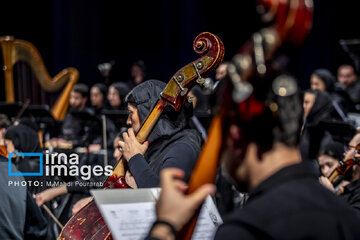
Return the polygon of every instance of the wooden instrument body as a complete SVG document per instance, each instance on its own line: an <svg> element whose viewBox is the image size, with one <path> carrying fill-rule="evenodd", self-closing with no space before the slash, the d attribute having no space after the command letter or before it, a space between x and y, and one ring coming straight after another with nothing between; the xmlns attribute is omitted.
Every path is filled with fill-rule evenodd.
<svg viewBox="0 0 360 240"><path fill-rule="evenodd" d="M161 115L165 107L169 106L175 109L175 111L179 111L186 100L188 92L197 84L203 84L203 78L210 74L222 62L224 55L224 48L223 44L219 38L211 33L206 32L200 34L195 38L193 46L195 52L202 56L198 59L188 64L174 74L163 91L157 103L141 125L140 129L136 135L137 142L144 143ZM74 216L68 222L63 229L58 238L59 240L68 239L111 239L111 235L94 201L92 201L83 208ZM104 183L104 188L128 188L124 178L125 172L124 163L126 160L122 158L113 171L113 174Z"/></svg>

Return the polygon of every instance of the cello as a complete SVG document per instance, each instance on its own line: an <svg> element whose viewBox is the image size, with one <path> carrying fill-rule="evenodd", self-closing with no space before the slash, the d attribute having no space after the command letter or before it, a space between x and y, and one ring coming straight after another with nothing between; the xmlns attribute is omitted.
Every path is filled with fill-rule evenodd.
<svg viewBox="0 0 360 240"><path fill-rule="evenodd" d="M268 26L255 32L232 59L232 63L228 65L229 84L225 85L228 94L223 96L222 101L219 103L218 112L214 117L210 126L208 136L208 140L203 147L194 170L190 178L186 194L191 194L204 184L213 183L216 176L223 145L222 142L224 135L223 129L227 123L226 119L230 119L233 112L227 111L233 103L237 104L237 110L242 121L248 121L252 119L263 111L267 103L256 100L253 92L253 88L249 81L251 79L259 79L260 84L266 84L266 78L271 76L271 68L275 68L273 61L278 53L278 49L286 42L298 45L302 43L310 29L312 24L313 2L310 0L257 0L257 9L261 14L261 19ZM286 96L293 91L292 87L296 86L295 80L290 81L285 79L285 81L274 79L273 91L280 96ZM192 218L177 235L177 239L191 239L200 210L200 207L194 214ZM273 106L275 115L277 106Z"/></svg>
<svg viewBox="0 0 360 240"><path fill-rule="evenodd" d="M187 95L196 84L203 85L205 81L204 78L214 71L222 61L224 56L224 46L220 38L210 32L205 32L198 35L195 39L193 45L194 51L201 56L201 57L185 66L176 72L169 81L152 110L145 119L136 135L136 139L141 143L144 143L165 108L171 106L175 111L179 111L187 99ZM108 229L104 220L94 201L93 200L86 205L75 215L71 218L62 230L58 238L59 240L70 239L112 239L110 230ZM112 175L108 177L104 184L104 188L128 188L124 178L125 173L124 164L127 160L121 159L115 168Z"/></svg>

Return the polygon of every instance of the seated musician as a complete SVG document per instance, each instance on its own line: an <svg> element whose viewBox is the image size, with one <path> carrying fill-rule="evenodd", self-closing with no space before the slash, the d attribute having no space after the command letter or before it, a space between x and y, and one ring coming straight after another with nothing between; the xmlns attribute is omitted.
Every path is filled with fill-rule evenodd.
<svg viewBox="0 0 360 240"><path fill-rule="evenodd" d="M28 153L41 153L42 151L39 140L37 132L31 128L22 124L17 125L8 127L4 135L6 148L8 153L13 153L15 150L19 152ZM40 161L38 157L33 157L25 156L21 157L15 156L12 160L15 165L20 172L38 172L40 168ZM25 179L28 183L28 188L29 192L33 194L38 193L42 191L46 188L45 183L46 180L51 180L46 176L25 176ZM35 182L41 182L41 184L36 185L30 183Z"/></svg>
<svg viewBox="0 0 360 240"><path fill-rule="evenodd" d="M124 101L124 99L127 94L130 90L130 88L125 83L121 82L115 82L109 86L109 89L107 97L108 102L110 106L110 109L115 110L125 110L126 108L126 104Z"/></svg>
<svg viewBox="0 0 360 240"><path fill-rule="evenodd" d="M298 134L300 127L301 108L300 101L297 94L282 97L276 94L270 89L262 90L264 94L258 94L260 89L254 87L254 96L264 96L260 100L266 103L262 111L249 116L248 112L238 106L244 102L237 103L229 98L223 124L223 149L220 155L222 163L226 171L241 192L249 192L249 198L244 208L237 209L224 219L224 223L218 228L215 239L357 239L360 235L360 230L358 226L359 218L349 206L319 184L312 166L308 161L301 162L301 156L298 146ZM161 174L161 184L162 190L156 210L158 220L151 229L149 239L175 239L175 233L183 227L208 194L214 193L216 188L211 184L204 185L190 195L183 195L187 185L180 180L185 173L181 170L174 168L164 170ZM232 96L231 91L223 96Z"/></svg>
<svg viewBox="0 0 360 240"><path fill-rule="evenodd" d="M120 150L119 141L123 141L122 134L124 132L120 132L116 134L116 135L113 142L113 149L114 147L113 157L116 163L121 159L122 155L121 151ZM80 210L94 198L91 197L87 197L81 199L75 203L72 209L72 214L74 215ZM128 179L127 181L128 185L132 187L133 188L137 188L136 183L132 180L134 179ZM126 177L129 178L131 175L128 174ZM112 164L110 165L114 165L116 164Z"/></svg>
<svg viewBox="0 0 360 240"><path fill-rule="evenodd" d="M343 158L344 152L344 145L341 143L333 141L331 141L321 148L319 152L318 161L321 173L324 177L329 177L331 173L335 170L339 163Z"/></svg>
<svg viewBox="0 0 360 240"><path fill-rule="evenodd" d="M95 114L99 115L104 107L106 102L107 90L107 88L105 84L101 83L97 83L93 85L90 90L90 97L91 105L95 113Z"/></svg>
<svg viewBox="0 0 360 240"><path fill-rule="evenodd" d="M340 193L342 194L339 197L344 200L354 208L360 211L360 167L358 164L353 166L350 172L351 174L350 183L343 187L343 189ZM359 150L356 150L356 146L360 143L360 133L357 133L351 140L348 145L347 150L345 154L344 160L350 159L354 157L360 159L360 154ZM330 181L326 178L320 178L320 182L326 187L332 191L337 192Z"/></svg>
<svg viewBox="0 0 360 240"><path fill-rule="evenodd" d="M20 184L15 186L14 182L24 182L25 180L23 176L9 176L8 171L9 164L7 156L0 154L0 202L1 200L0 209L0 239L36 239L43 240L48 239L47 236L49 223L48 222L40 210L36 205L29 190L28 186ZM11 163L11 172L20 174L20 172L15 165Z"/></svg>
<svg viewBox="0 0 360 240"><path fill-rule="evenodd" d="M103 111L106 107L107 99L107 88L105 84L101 83L96 83L91 87L90 92L90 96L91 108L98 119L99 124L102 120ZM110 118L106 118L106 124L107 148L112 150L112 142L114 138L117 131L115 124ZM100 135L95 136L91 143L88 147L88 151L91 153L95 153L101 150L104 146L103 138L102 134L98 134Z"/></svg>
<svg viewBox="0 0 360 240"><path fill-rule="evenodd" d="M344 156L344 144L338 142L332 141L321 148L319 153L318 160L319 165L322 176L319 177L320 182L326 181L326 180L339 165L341 160L343 160ZM351 173L349 172L344 178L344 180L339 183L336 187L336 193L340 195L343 191L345 186L348 184L351 177Z"/></svg>
<svg viewBox="0 0 360 240"><path fill-rule="evenodd" d="M80 146L84 146L86 142L91 143L89 131L86 131L85 120L76 113L82 112L86 112L90 115L94 115L90 109L86 108L86 104L88 99L88 94L89 90L86 84L75 84L70 94L69 104L70 108L64 119L62 124L60 138L54 138L50 140L50 144L54 147L63 148L70 148Z"/></svg>
<svg viewBox="0 0 360 240"><path fill-rule="evenodd" d="M157 102L161 93L167 84L157 80L148 80L138 85L127 95L126 100L129 112L127 123L131 128L123 134L124 141L119 142L124 158L128 161L129 169L134 178L138 188L153 187L159 187L159 175L162 169L172 167L177 167L181 169L185 172L184 181L188 180L196 162L200 150L201 140L200 136L197 131L188 127L188 121L192 114L192 107L191 103L186 103L179 112L175 112L171 109L165 109L158 121L152 130L146 142L142 145L136 140L135 135L139 130L146 117L151 111Z"/></svg>

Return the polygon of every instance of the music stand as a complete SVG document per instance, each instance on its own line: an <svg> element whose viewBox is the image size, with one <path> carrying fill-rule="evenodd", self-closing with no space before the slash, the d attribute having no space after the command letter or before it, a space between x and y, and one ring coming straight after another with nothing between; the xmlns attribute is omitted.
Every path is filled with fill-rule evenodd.
<svg viewBox="0 0 360 240"><path fill-rule="evenodd" d="M75 110L71 110L71 114L74 116L79 118L83 120L83 122L88 123L91 125L101 125L101 120L93 113L89 111L85 110L79 110L81 111Z"/></svg>
<svg viewBox="0 0 360 240"><path fill-rule="evenodd" d="M351 124L350 123L336 120L324 120L319 123L331 134L335 141L341 142L347 145L348 143L353 137L356 133L356 128Z"/></svg>
<svg viewBox="0 0 360 240"><path fill-rule="evenodd" d="M4 114L8 117L10 121L13 121L18 113L22 107L23 103L22 102L10 103L4 102L0 102L0 114Z"/></svg>
<svg viewBox="0 0 360 240"><path fill-rule="evenodd" d="M92 140L96 137L101 135L102 124L101 121L94 113L87 110L80 110L80 111L71 109L71 114L75 117L81 119L81 120L83 124L83 129L85 133L85 144L86 146L91 143Z"/></svg>
<svg viewBox="0 0 360 240"><path fill-rule="evenodd" d="M103 109L101 112L101 114L105 115L107 119L108 119L114 123L116 128L118 131L119 132L121 128L126 127L126 123L128 116L128 111L126 110L117 110L107 109Z"/></svg>
<svg viewBox="0 0 360 240"><path fill-rule="evenodd" d="M360 68L360 39L352 39L346 40L343 39L339 40L340 47L341 46L345 53L347 53L349 57L353 60L356 70L357 71L359 72Z"/></svg>
<svg viewBox="0 0 360 240"><path fill-rule="evenodd" d="M56 125L54 124L58 121L53 117L50 107L47 105L31 105L25 110L24 115L25 116L31 116L35 119L38 124L43 123L47 124L51 124Z"/></svg>

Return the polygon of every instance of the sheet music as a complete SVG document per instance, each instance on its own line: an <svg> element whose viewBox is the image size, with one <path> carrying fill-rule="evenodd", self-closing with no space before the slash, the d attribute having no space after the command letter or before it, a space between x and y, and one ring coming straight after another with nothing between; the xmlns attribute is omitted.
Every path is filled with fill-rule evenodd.
<svg viewBox="0 0 360 240"><path fill-rule="evenodd" d="M105 199L103 190L91 190L93 194L101 212L109 228L112 232L112 235L115 240L137 240L144 239L153 223L156 219L155 208L155 201L160 193L160 189L140 189L126 192L127 201L129 200L129 195L133 194L137 196L134 202L128 202L119 203L120 195L125 196L124 192L120 191L112 191L111 193L112 199L118 199L109 202L109 197ZM208 196L205 201L200 212L199 218L192 238L194 240L208 240L213 239L217 228L223 222L214 203L210 196ZM104 198L106 202L99 201L99 198ZM140 201L139 197L144 201ZM149 193L152 197L149 197Z"/></svg>
<svg viewBox="0 0 360 240"><path fill-rule="evenodd" d="M141 203L134 203L112 204L107 204L101 205L103 216L105 219L111 219L111 221L106 221L112 230L112 235L116 240L121 239L133 240L144 239L146 236L152 224L155 220L155 202L145 202Z"/></svg>
<svg viewBox="0 0 360 240"><path fill-rule="evenodd" d="M205 201L200 212L196 227L195 228L192 238L194 240L204 240L213 239L216 231L217 229L223 222L217 209L215 205L210 196L208 196Z"/></svg>

